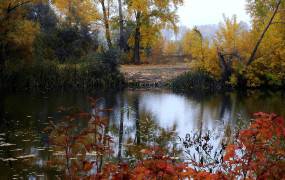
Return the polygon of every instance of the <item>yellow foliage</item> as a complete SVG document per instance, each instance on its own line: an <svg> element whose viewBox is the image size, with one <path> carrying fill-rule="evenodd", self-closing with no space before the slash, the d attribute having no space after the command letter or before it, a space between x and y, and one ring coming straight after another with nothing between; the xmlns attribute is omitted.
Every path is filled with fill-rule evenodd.
<svg viewBox="0 0 285 180"><path fill-rule="evenodd" d="M178 17L176 14L177 6L183 3L183 0L131 0L127 2L127 8L128 12L127 16L130 20L135 22L135 27L133 30L132 36L129 37L128 42L130 47L134 48L135 40L135 35L138 34L136 39L140 44L140 48L145 50L153 47L160 37L161 29L170 27L175 30L177 29L176 25L178 21Z"/></svg>
<svg viewBox="0 0 285 180"><path fill-rule="evenodd" d="M199 30L195 28L193 30L186 32L182 40L182 50L185 55L191 55L193 59L198 60L204 60L207 52L206 52L209 47L209 43L206 39L205 40Z"/></svg>
<svg viewBox="0 0 285 180"><path fill-rule="evenodd" d="M229 52L233 50L235 48L237 48L238 42L240 37L242 33L242 30L239 23L238 24L236 16L231 17L233 18L228 18L224 17L224 24L222 24L221 23L220 28L216 35L215 42L217 46L227 52Z"/></svg>
<svg viewBox="0 0 285 180"><path fill-rule="evenodd" d="M152 56L157 56L155 57L160 56L163 54L166 44L166 40L161 36L160 35L154 43L152 47Z"/></svg>
<svg viewBox="0 0 285 180"><path fill-rule="evenodd" d="M32 59L34 41L39 31L39 26L37 23L27 20L25 17L27 10L27 5L31 5L38 2L43 2L45 1L35 0L28 1L20 0L6 0L4 1L0 1L0 45L7 48L5 51L9 51L10 55L12 56L16 54L23 59L29 60Z"/></svg>
<svg viewBox="0 0 285 180"><path fill-rule="evenodd" d="M145 48L150 47L152 47L155 43L159 37L160 35L160 27L156 25L151 25L153 26L146 24L142 24L141 29L141 46Z"/></svg>
<svg viewBox="0 0 285 180"><path fill-rule="evenodd" d="M13 47L13 49L19 53L23 54L23 57L25 57L25 59L30 60L32 56L33 52L33 49L34 41L40 29L38 24L35 23L27 20L22 20L20 21L16 21L14 25L12 30L9 31L6 38L9 45Z"/></svg>
<svg viewBox="0 0 285 180"><path fill-rule="evenodd" d="M178 48L178 43L174 41L169 41L165 43L164 52L165 55L173 55L177 54Z"/></svg>
<svg viewBox="0 0 285 180"><path fill-rule="evenodd" d="M15 46L24 47L24 46L31 47L38 32L39 32L39 28L38 24L35 23L27 20L20 20L22 21L15 22L13 30L10 31L7 35L8 38L8 42L13 43Z"/></svg>
<svg viewBox="0 0 285 180"><path fill-rule="evenodd" d="M214 78L219 79L220 79L221 75L221 69L219 65L218 59L217 58L216 49L213 47L204 49L205 51L205 59L203 60L192 59L189 64L191 69L195 70L199 70L207 72L213 76Z"/></svg>
<svg viewBox="0 0 285 180"><path fill-rule="evenodd" d="M218 79L220 78L221 71L217 57L216 48L213 46L211 47L208 40L203 38L202 34L200 33L198 29L194 28L193 30L186 32L182 40L182 50L185 55L189 55L193 56L189 64L191 69L205 71L209 73L214 77Z"/></svg>
<svg viewBox="0 0 285 180"><path fill-rule="evenodd" d="M149 0L132 0L130 4L129 3L129 8L127 9L132 10L140 11L146 13L148 12L149 2Z"/></svg>
<svg viewBox="0 0 285 180"><path fill-rule="evenodd" d="M81 23L84 23L89 24L100 19L102 17L101 16L94 1L95 0L54 0L53 2L55 6L59 11L59 12L67 17L69 21L74 22L79 21L79 19Z"/></svg>
<svg viewBox="0 0 285 180"><path fill-rule="evenodd" d="M262 42L259 47L256 57L257 58L246 70L245 74L247 81L247 85L251 87L256 87L260 86L264 84L276 86L282 85L285 81L285 29L283 24L276 23L271 25L271 26L264 37ZM255 34L260 34L266 24L266 20L264 23L260 22L254 24L254 29L250 32L254 35L251 35L257 39ZM280 22L284 21L284 16L285 14L282 10L275 18L274 22Z"/></svg>

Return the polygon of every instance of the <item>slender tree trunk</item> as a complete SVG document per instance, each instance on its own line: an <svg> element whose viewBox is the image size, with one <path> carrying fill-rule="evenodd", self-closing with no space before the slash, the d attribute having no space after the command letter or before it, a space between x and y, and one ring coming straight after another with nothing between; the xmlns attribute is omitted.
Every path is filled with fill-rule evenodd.
<svg viewBox="0 0 285 180"><path fill-rule="evenodd" d="M119 19L120 29L120 33L119 46L121 51L125 51L126 47L125 49L124 34L124 26L123 17L122 8L122 4L121 0L118 0L119 12Z"/></svg>
<svg viewBox="0 0 285 180"><path fill-rule="evenodd" d="M281 0L279 0L277 3L273 13L269 21L259 38L249 58L247 62L247 66L248 66L255 60L255 56L259 46L261 43L267 31L272 23L272 22L276 15L281 4Z"/></svg>
<svg viewBox="0 0 285 180"><path fill-rule="evenodd" d="M138 12L136 16L136 22L135 37L135 41L134 54L133 59L134 57L134 63L136 64L140 64L140 37L141 39L140 29L141 21L140 23L141 16L141 12Z"/></svg>
<svg viewBox="0 0 285 180"><path fill-rule="evenodd" d="M109 50L110 48L111 50L112 46L111 36L109 24L108 13L106 9L105 2L105 0L100 0L100 1L102 8L103 14L103 18L105 29L105 34Z"/></svg>

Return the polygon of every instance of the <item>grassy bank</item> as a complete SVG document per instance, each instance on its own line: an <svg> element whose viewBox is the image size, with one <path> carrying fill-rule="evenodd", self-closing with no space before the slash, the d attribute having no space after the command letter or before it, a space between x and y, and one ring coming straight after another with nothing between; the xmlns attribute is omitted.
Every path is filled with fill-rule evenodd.
<svg viewBox="0 0 285 180"><path fill-rule="evenodd" d="M7 89L21 90L36 89L44 90L59 89L63 88L64 89L83 89L100 88L119 87L123 85L123 77L117 69L116 67L113 67L109 64L102 61L87 62L74 64L61 64L54 62L46 62L36 63L28 65L21 65L23 64L15 65L7 65L6 68L1 77L2 83L2 88Z"/></svg>
<svg viewBox="0 0 285 180"><path fill-rule="evenodd" d="M251 87L247 85L247 81L249 81L244 77L239 77L238 79L238 83L234 84L230 82L225 82L221 80L215 78L210 74L204 71L190 71L188 72L183 74L172 80L169 84L170 87L175 90L181 90L185 91L194 90L210 91L231 90L239 90L252 89L252 90L256 89L267 90L265 89L277 90L284 89L285 87L285 80L282 81L282 83L276 84L271 83L271 81L265 78L263 78L263 84L258 85L260 86Z"/></svg>
<svg viewBox="0 0 285 180"><path fill-rule="evenodd" d="M182 74L170 82L170 87L177 90L186 90L184 91L191 90L207 90L205 91L212 90L220 90L224 88L224 86L222 82L213 78L210 74L207 73L202 71L196 71L192 72L193 71Z"/></svg>

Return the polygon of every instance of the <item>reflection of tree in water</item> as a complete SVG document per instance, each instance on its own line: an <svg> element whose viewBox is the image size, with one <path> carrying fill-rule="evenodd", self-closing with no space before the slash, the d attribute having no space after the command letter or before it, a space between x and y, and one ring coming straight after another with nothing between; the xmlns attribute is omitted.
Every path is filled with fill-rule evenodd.
<svg viewBox="0 0 285 180"><path fill-rule="evenodd" d="M130 108L125 109L125 102L122 94L116 103L121 109L119 116L118 130L113 132L109 122L109 120L112 115L111 111L104 111L98 110L98 108L110 106L115 106L114 104L106 104L104 100L100 100L101 105L91 105L94 109L91 114L81 112L77 110L72 111L73 115L67 115L66 119L60 121L56 124L51 124L52 128L51 135L55 156L51 157L50 162L55 165L57 164L62 168L66 167L67 176L87 175L96 167L95 173L101 171L104 165L110 160L114 161L125 162L134 159L137 161L141 160L142 155L141 150L151 147L159 146L160 148L165 150L169 155L178 157L179 153L178 149L176 146L176 126L166 129L161 127L150 117L144 113L139 113L139 96L134 96L132 104L135 111L133 112L135 129L134 134L125 134L124 116L129 115ZM116 132L118 133L118 153L115 153L111 156L107 154L108 150L103 148L109 145L109 134L116 136ZM80 129L75 125L79 122L83 122L86 121L87 128ZM91 116L90 120L83 120L87 116ZM123 141L128 138L127 142ZM77 154L81 154L80 158Z"/></svg>
<svg viewBox="0 0 285 180"><path fill-rule="evenodd" d="M120 106L119 104L120 110L120 116L119 131L119 140L118 144L119 142L118 149L118 158L119 162L121 161L122 157L122 146L123 142L124 126L124 98L122 93L120 96Z"/></svg>
<svg viewBox="0 0 285 180"><path fill-rule="evenodd" d="M226 94L222 95L221 100L221 108L220 112L219 119L223 119L225 116L226 112L231 112L232 105L231 98L229 94L225 93Z"/></svg>
<svg viewBox="0 0 285 180"><path fill-rule="evenodd" d="M136 131L136 144L139 145L140 145L141 141L141 135L140 122L140 118L139 103L139 95L136 95L133 99L133 106L136 111L135 111Z"/></svg>
<svg viewBox="0 0 285 180"><path fill-rule="evenodd" d="M188 134L186 134L185 138L180 139L183 145L185 152L185 156L186 160L191 160L190 165L194 167L198 170L207 170L211 172L219 168L223 161L223 157L226 145L232 143L234 138L234 132L232 131L232 127L229 121L233 121L236 105L237 97L235 94L227 93L220 96L218 106L218 119L223 121L222 122L217 129L209 130L204 129L204 113L205 108L210 105L211 101L215 101L217 99L211 99L206 97L202 97L202 93L196 93L190 98L198 100L197 106L199 107L198 118L198 131L193 131Z"/></svg>
<svg viewBox="0 0 285 180"><path fill-rule="evenodd" d="M132 118L135 123L135 137L129 136L126 148L126 157L131 156L138 158L140 158L135 156L139 151L147 146L156 145L170 149L169 144L176 144L175 136L177 136L175 124L171 129L167 129L160 127L156 120L151 117L147 112L140 112L139 105L140 96L137 92L132 95L131 100L127 101L131 104L127 104L133 107L134 111L133 113L134 117ZM197 114L197 118L198 126L199 131L198 136L202 138L203 134L208 131L202 128L206 125L204 121L207 116L204 111L208 109L208 106L211 106L211 102L208 101L218 100L220 101L218 104L220 108L217 107L217 119L222 119L228 114L232 117L232 101L235 96L231 97L230 93L224 96L223 95L223 100L218 99L214 99L205 97L203 93L196 93L194 97L189 97L197 99L197 105L199 110ZM221 141L226 141L228 140L227 136L231 135L232 131L230 125L229 127L226 122L223 129L222 127L221 137L225 134L226 138L220 137ZM137 146L131 146L134 142ZM172 134L169 136L166 134Z"/></svg>
<svg viewBox="0 0 285 180"><path fill-rule="evenodd" d="M112 157L112 161L128 162L130 157L136 157L135 155L148 146L156 145L163 147L172 148L171 144L177 143L166 136L169 134L176 134L171 131L176 128L164 129L158 126L164 127L169 125L168 121L160 122L154 114L151 117L152 112L144 108L141 101L144 99L144 94L139 91L116 94L116 98L113 98L115 94L106 96L102 99L97 107L103 108L108 107L112 107L117 111L100 113L105 116L109 116L110 124L104 128L104 135L111 134L116 138L111 150L115 151ZM48 116L52 116L56 120L59 113L49 113L48 110L58 105L62 100L58 102L53 100L50 106L50 101L44 100L40 107L38 101L32 101L25 104L20 113L15 110L23 106L18 97L11 100L3 94L0 94L0 116L5 117L10 121L1 119L1 125L2 131L6 134L0 137L5 138L5 142L9 142L15 144L24 150L24 154L2 154L1 158L23 156L40 152L40 154L36 154L34 161L29 164L27 173L34 171L39 172L39 162L45 164L46 161L51 162L54 158L53 153L47 152L53 148L52 146L48 147L43 143L42 135L35 137L41 141L38 143L32 143L22 142L23 138L33 141L33 135L40 131L44 125ZM245 99L244 94L228 93L224 95L220 94L213 97L202 97L201 94L194 97L187 97L185 102L190 104L193 109L194 117L197 123L195 127L200 130L197 137L203 137L207 132L207 128L219 129L220 135L219 139L215 136L217 142L223 142L227 144L232 141L228 136L234 133L232 125L225 120L235 120L236 113L241 111L245 114L263 108L274 109L278 106L277 112L281 112L285 101L279 100L284 98L284 93L263 93L252 92ZM80 104L87 109L86 100L81 95L77 98L68 96L68 104ZM19 161L13 163L14 172L22 168L27 165ZM86 125L86 121L79 121L76 125L76 129L82 129ZM109 157L102 157L102 161L98 164L104 164L109 161ZM218 122L214 124L213 120L219 120L224 119L226 123ZM30 132L21 138L16 138L24 133L19 131ZM39 113L30 113L31 110ZM31 118L27 118L26 115L31 115ZM9 167L8 162L4 165ZM152 94L157 96L157 92ZM10 114L5 114L6 110ZM189 132L185 126L185 131ZM195 122L186 122L190 124ZM139 145L133 146L134 143ZM39 122L35 121L39 118ZM29 129L32 125L33 129ZM17 133L17 137L13 136ZM51 172L47 172L48 176ZM185 136L185 133L180 136ZM164 142L163 138L167 139ZM37 167L37 170L32 169ZM5 173L5 170L0 171ZM38 150L44 148L45 150Z"/></svg>
<svg viewBox="0 0 285 180"><path fill-rule="evenodd" d="M139 111L139 104L140 96L136 95L133 99L133 107L135 111L135 127L136 125L135 139L132 139L132 137L128 137L127 144L125 151L125 157L129 160L133 161L141 160L141 150L157 146L166 151L171 157L180 155L180 150L176 146L177 134L176 129L176 125L169 129L160 127L158 123L151 117L147 114Z"/></svg>
<svg viewBox="0 0 285 180"><path fill-rule="evenodd" d="M0 124L3 125L3 123L5 119L4 120L5 116L4 118L5 113L4 115L5 112L4 107L4 94L0 89Z"/></svg>

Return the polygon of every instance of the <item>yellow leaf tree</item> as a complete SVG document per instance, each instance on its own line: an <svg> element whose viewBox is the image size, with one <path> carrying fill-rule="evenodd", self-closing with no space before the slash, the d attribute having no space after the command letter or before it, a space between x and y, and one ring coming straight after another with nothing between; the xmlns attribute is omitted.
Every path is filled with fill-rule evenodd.
<svg viewBox="0 0 285 180"><path fill-rule="evenodd" d="M4 69L5 63L7 59L16 52L19 54L24 53L23 58L29 59L32 52L32 46L36 35L39 28L37 24L26 19L25 16L27 12L27 7L33 3L44 2L39 0L5 0L0 2L0 67L1 73Z"/></svg>
<svg viewBox="0 0 285 180"><path fill-rule="evenodd" d="M184 0L131 0L127 1L128 13L129 18L134 21L134 28L130 43L133 48L133 60L136 65L141 63L140 55L140 51L144 45L146 46L154 42L153 39L159 35L161 29L168 26L176 29L176 24L178 20L176 13L178 5L182 5Z"/></svg>

